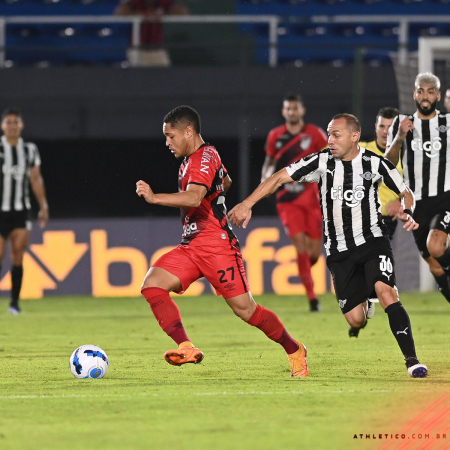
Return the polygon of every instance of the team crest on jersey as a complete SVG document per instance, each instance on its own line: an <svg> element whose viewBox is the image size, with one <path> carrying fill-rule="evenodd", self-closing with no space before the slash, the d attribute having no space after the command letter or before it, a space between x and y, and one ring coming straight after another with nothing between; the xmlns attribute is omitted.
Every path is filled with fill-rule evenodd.
<svg viewBox="0 0 450 450"><path fill-rule="evenodd" d="M341 300L340 298L339 301L339 305L342 310L347 302L347 299Z"/></svg>
<svg viewBox="0 0 450 450"><path fill-rule="evenodd" d="M275 146L277 149L281 149L281 148L283 145L284 144L280 141L277 141L275 145Z"/></svg>
<svg viewBox="0 0 450 450"><path fill-rule="evenodd" d="M310 147L312 139L313 138L309 135L305 135L304 137L303 135L301 142L300 141L300 146L302 150L306 150Z"/></svg>
<svg viewBox="0 0 450 450"><path fill-rule="evenodd" d="M438 126L440 127L436 127L436 131L437 130L441 133L445 133L450 127L443 125Z"/></svg>
<svg viewBox="0 0 450 450"><path fill-rule="evenodd" d="M372 173L368 171L360 175L361 177L366 180L369 181L376 177L376 174Z"/></svg>

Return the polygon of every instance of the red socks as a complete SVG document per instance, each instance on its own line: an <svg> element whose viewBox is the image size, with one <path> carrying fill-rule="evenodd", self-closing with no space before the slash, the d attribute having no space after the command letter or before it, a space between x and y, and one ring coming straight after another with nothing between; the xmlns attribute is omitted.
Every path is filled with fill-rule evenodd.
<svg viewBox="0 0 450 450"><path fill-rule="evenodd" d="M169 294L167 290L155 287L150 287L142 290L141 292L144 296L151 307L152 311L160 326L178 345L189 340L181 321L181 316L178 307Z"/></svg>
<svg viewBox="0 0 450 450"><path fill-rule="evenodd" d="M180 312L176 304L169 295L168 291L160 288L152 287L146 288L141 291L149 304L156 319L163 330L179 345L183 342L190 341L182 324ZM275 313L257 304L257 308L247 323L258 328L262 331L272 340L282 345L288 355L294 353L299 349L298 343L291 337L280 320Z"/></svg>
<svg viewBox="0 0 450 450"><path fill-rule="evenodd" d="M297 262L299 270L300 277L303 284L306 290L309 300L315 299L316 297L314 290L314 284L313 279L311 273L311 264L310 257L307 252L297 254Z"/></svg>
<svg viewBox="0 0 450 450"><path fill-rule="evenodd" d="M283 346L287 354L295 353L299 348L299 344L292 338L285 328L283 324L275 313L259 305L258 304L256 310L247 322L249 325L257 327L267 335L267 337Z"/></svg>

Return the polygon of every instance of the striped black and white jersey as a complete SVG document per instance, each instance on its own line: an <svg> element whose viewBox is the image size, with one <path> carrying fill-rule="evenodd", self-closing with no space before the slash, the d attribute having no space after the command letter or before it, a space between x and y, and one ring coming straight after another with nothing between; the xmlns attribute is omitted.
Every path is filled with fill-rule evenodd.
<svg viewBox="0 0 450 450"><path fill-rule="evenodd" d="M387 230L382 219L378 194L379 185L383 182L392 190L398 194L406 190L406 186L401 175L392 163L383 157L361 147L357 157L350 161L344 161L334 158L329 148L308 156L286 167L288 174L295 180L301 182L318 182L323 220L324 244L327 255L349 250L363 244L369 240L378 237L387 236Z"/></svg>
<svg viewBox="0 0 450 450"><path fill-rule="evenodd" d="M450 114L444 114L437 111L435 117L429 120L424 120L417 117L417 112L411 116L400 115L395 118L389 130L387 142L387 146L391 145L398 131L400 122L407 116L413 121L414 130L408 132L402 146L400 157L403 169L405 183L414 193L417 201L438 195L450 190Z"/></svg>
<svg viewBox="0 0 450 450"><path fill-rule="evenodd" d="M29 177L31 168L41 165L40 155L35 144L29 142L25 142L20 138L17 146L11 146L7 141L4 135L0 141L0 164L2 168L0 175L0 202L1 206L0 210L4 212L29 210L31 209L30 198L30 184Z"/></svg>

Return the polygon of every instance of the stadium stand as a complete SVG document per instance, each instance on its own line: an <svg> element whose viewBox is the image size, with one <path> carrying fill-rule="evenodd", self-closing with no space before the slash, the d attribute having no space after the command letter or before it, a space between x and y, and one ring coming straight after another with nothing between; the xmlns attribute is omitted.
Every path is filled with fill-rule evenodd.
<svg viewBox="0 0 450 450"><path fill-rule="evenodd" d="M448 14L450 0L236 0L236 15L274 15L280 18L278 30L278 64L298 66L313 63L331 63L335 66L342 66L354 61L356 51L362 50L364 60L375 66L390 63L389 52L398 50L399 24L387 21L375 22L335 21L335 17L363 15L367 17L377 15L387 18L391 16L424 16ZM130 44L131 25L127 23L92 23L84 24L69 22L57 24L9 23L5 28L6 66L37 65L41 67L62 65L95 64L120 65L125 59L126 47ZM112 16L117 0L8 0L0 4L0 17L21 16ZM270 38L267 24L238 24L237 29L242 41L251 42L252 61L259 65L266 65L269 57ZM409 28L408 51L417 51L418 36L450 36L450 24L431 21L419 23L411 22Z"/></svg>
<svg viewBox="0 0 450 450"><path fill-rule="evenodd" d="M366 23L362 22L335 23L332 19L337 16L383 16L386 20L391 16L423 16L449 14L448 0L293 0L238 0L237 14L262 15L276 15L281 17L278 32L278 64L292 64L298 67L309 63L330 62L337 66L353 62L356 48L364 48L364 59L374 66L390 62L389 52L398 50L399 25L393 22ZM409 27L408 51L417 51L418 36L450 36L450 25L443 23L411 23ZM264 64L268 57L268 47L269 41L267 28L260 25L245 24L240 26L241 30L254 35L257 44L256 59L259 64Z"/></svg>

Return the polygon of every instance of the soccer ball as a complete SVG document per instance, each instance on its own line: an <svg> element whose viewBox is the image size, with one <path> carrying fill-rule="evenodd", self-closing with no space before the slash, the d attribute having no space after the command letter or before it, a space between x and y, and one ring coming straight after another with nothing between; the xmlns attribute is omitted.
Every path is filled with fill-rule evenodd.
<svg viewBox="0 0 450 450"><path fill-rule="evenodd" d="M77 378L103 378L106 374L108 370L109 364L108 358L105 352L100 347L93 345L84 345L77 348L72 354L70 358L70 369L73 375Z"/></svg>

